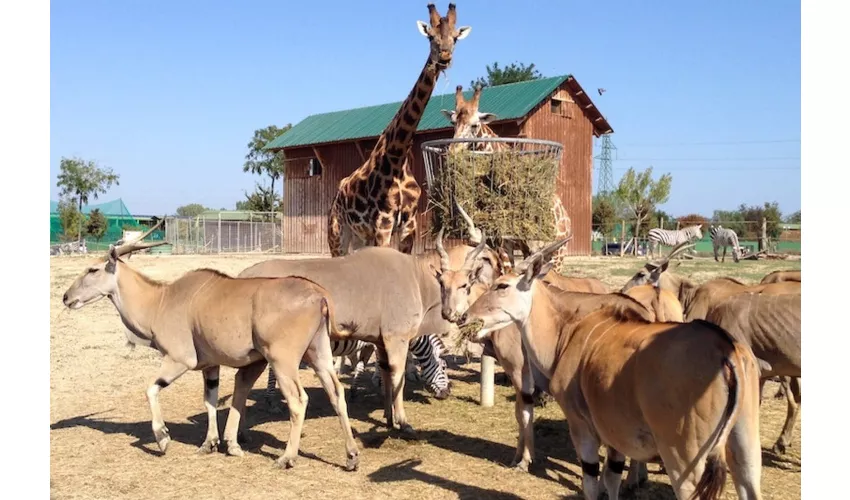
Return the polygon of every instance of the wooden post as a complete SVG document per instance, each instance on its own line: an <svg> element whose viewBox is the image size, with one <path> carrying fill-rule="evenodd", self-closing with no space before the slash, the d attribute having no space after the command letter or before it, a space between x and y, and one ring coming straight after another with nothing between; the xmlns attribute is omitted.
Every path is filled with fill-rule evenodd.
<svg viewBox="0 0 850 500"><path fill-rule="evenodd" d="M219 210L218 217L218 226L217 231L218 237L217 235L218 243L218 252L220 255L221 251L221 213Z"/></svg>
<svg viewBox="0 0 850 500"><path fill-rule="evenodd" d="M664 217L660 217L660 221L659 226L660 224L660 229L664 230L664 221L665 221Z"/></svg>
<svg viewBox="0 0 850 500"><path fill-rule="evenodd" d="M240 221L237 221L237 253L241 252L240 251Z"/></svg>
<svg viewBox="0 0 850 500"><path fill-rule="evenodd" d="M484 407L492 407L494 404L494 378L495 358L482 354L481 361L480 400L480 405Z"/></svg>
<svg viewBox="0 0 850 500"><path fill-rule="evenodd" d="M767 248L767 227L766 218L763 217L761 220L761 227L760 236L758 242L758 250L761 252Z"/></svg>
<svg viewBox="0 0 850 500"><path fill-rule="evenodd" d="M625 220L621 220L621 230L620 257L624 257L625 239Z"/></svg>

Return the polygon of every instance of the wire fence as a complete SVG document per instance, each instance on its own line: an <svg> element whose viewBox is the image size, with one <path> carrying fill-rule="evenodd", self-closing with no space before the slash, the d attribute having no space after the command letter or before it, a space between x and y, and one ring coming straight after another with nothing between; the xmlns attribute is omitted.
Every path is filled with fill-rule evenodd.
<svg viewBox="0 0 850 500"><path fill-rule="evenodd" d="M281 253L283 236L280 213L264 212L231 211L203 215L196 217L166 217L166 240L171 244L171 253L179 254L248 253L252 252Z"/></svg>
<svg viewBox="0 0 850 500"><path fill-rule="evenodd" d="M732 229L737 233L739 246L746 255L765 249L768 253L783 253L801 255L801 225L781 223L773 225L771 232L762 235L764 221L738 221L709 221L702 226L702 238L693 242L695 246L688 252L692 255L713 255L713 245L709 230L712 225ZM635 226L635 220L622 220L605 226L592 224L592 255L632 255L645 256L650 250L650 243L647 234L650 227L659 227L670 230L683 229L684 225L669 224L665 226L663 221L648 227L646 221L642 222L639 237L634 237L633 233ZM658 252L666 252L669 248L660 244ZM727 248L727 253L731 252L731 248Z"/></svg>

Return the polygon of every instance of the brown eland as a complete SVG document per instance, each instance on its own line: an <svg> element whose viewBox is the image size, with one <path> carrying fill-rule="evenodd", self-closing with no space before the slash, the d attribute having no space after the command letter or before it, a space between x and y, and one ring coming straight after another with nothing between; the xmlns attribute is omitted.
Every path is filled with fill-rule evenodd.
<svg viewBox="0 0 850 500"><path fill-rule="evenodd" d="M480 282L489 285L502 272L501 259L498 253L490 249L476 228L470 227L470 242L477 246L460 245L419 255L406 254L392 248L378 247L364 247L342 257L295 260L278 259L261 262L243 270L238 277L269 277L304 276L327 289L335 305L336 320L341 329L351 330L350 337L375 344L377 363L381 371L387 426L411 434L415 432L407 419L403 404L404 374L410 340L424 334L448 335L454 325L453 321L468 308L468 292L475 283Z"/></svg>
<svg viewBox="0 0 850 500"><path fill-rule="evenodd" d="M105 259L92 264L77 278L64 295L63 302L69 309L79 309L107 296L114 304L124 325L136 336L147 341L163 355L158 377L146 390L152 416L152 430L160 450L165 453L171 439L160 408L159 393L188 371L202 371L205 383L204 399L208 417L208 432L198 453L210 453L219 446L216 404L218 399L219 369L221 365L237 368L233 397L224 435L228 455L244 456L237 436L248 393L267 363L271 363L280 379L290 412L290 438L277 464L283 467L293 467L297 455L308 399L298 375L299 361L304 360L313 367L338 416L345 438L346 470L355 470L359 464L359 454L349 422L343 388L333 369L330 336L341 337L346 335L335 329L332 301L322 287L304 278L260 279L237 279L211 269L194 270L169 283L156 281L132 268L121 258L134 251L164 243L134 243L119 247L111 246Z"/></svg>
<svg viewBox="0 0 850 500"><path fill-rule="evenodd" d="M540 250L518 266L517 272L503 275L473 303L459 323L484 322L474 338L482 340L492 332L513 323L520 329L522 342L530 360L549 380L549 388L567 418L572 441L582 463L584 498L596 499L599 492L599 446L604 444L609 452L603 482L610 499L617 499L626 455L641 463L661 458L678 498L720 498L728 464L739 498L760 498L761 456L758 413L758 365L749 347L715 325L701 320L688 323L653 322L652 314L634 299L619 293L601 296L563 291L539 280L549 272L551 255L564 240ZM530 423L531 411L525 411L524 420Z"/></svg>

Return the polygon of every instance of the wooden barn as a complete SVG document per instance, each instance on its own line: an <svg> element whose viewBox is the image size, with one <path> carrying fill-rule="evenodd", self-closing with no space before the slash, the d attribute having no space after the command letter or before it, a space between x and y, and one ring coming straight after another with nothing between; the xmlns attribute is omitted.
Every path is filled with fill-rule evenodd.
<svg viewBox="0 0 850 500"><path fill-rule="evenodd" d="M328 254L326 227L328 211L339 182L362 164L370 153L378 138L399 108L401 101L386 104L319 114L309 116L267 145L266 149L283 152L286 158L284 176L283 253ZM567 245L571 255L591 255L592 150L594 138L614 131L573 76L565 75L485 88L480 99L480 111L497 114L498 120L489 124L499 136L552 140L563 144L558 191L572 221L573 240ZM427 229L427 190L421 145L423 141L453 137L452 124L439 110L454 108L454 94L432 95L418 127L414 145L415 164L412 172L424 190L420 200L419 231L414 251L418 253L433 246L433 241L424 241L423 235ZM470 99L473 91L467 91L464 98Z"/></svg>

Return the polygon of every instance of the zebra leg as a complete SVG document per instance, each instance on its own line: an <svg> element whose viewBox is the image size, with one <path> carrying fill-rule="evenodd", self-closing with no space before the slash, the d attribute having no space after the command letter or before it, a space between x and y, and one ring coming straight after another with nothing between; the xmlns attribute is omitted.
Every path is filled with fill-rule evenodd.
<svg viewBox="0 0 850 500"><path fill-rule="evenodd" d="M264 396L266 403L270 413L277 414L283 413L282 403L281 399L286 399L276 397L275 389L276 387L276 379L273 368L270 364L269 369L267 387Z"/></svg>
<svg viewBox="0 0 850 500"><path fill-rule="evenodd" d="M421 380L413 355L409 350L408 352L405 367L405 376L408 381L412 382L416 382Z"/></svg>
<svg viewBox="0 0 850 500"><path fill-rule="evenodd" d="M725 244L723 247L722 261L720 262L725 263L725 257L727 253L727 247Z"/></svg>
<svg viewBox="0 0 850 500"><path fill-rule="evenodd" d="M354 353L357 356L352 375L352 381L350 389L350 398L354 399L358 391L361 384L362 377L365 372L365 368L375 350L374 344L366 342L362 342L360 349Z"/></svg>
<svg viewBox="0 0 850 500"><path fill-rule="evenodd" d="M440 400L445 399L450 395L450 384L446 372L446 365L440 356L444 348L444 346L438 336L434 335L426 335L414 340L410 346L411 352L415 359L421 370L423 382L425 383L427 389L434 394L436 398Z"/></svg>

